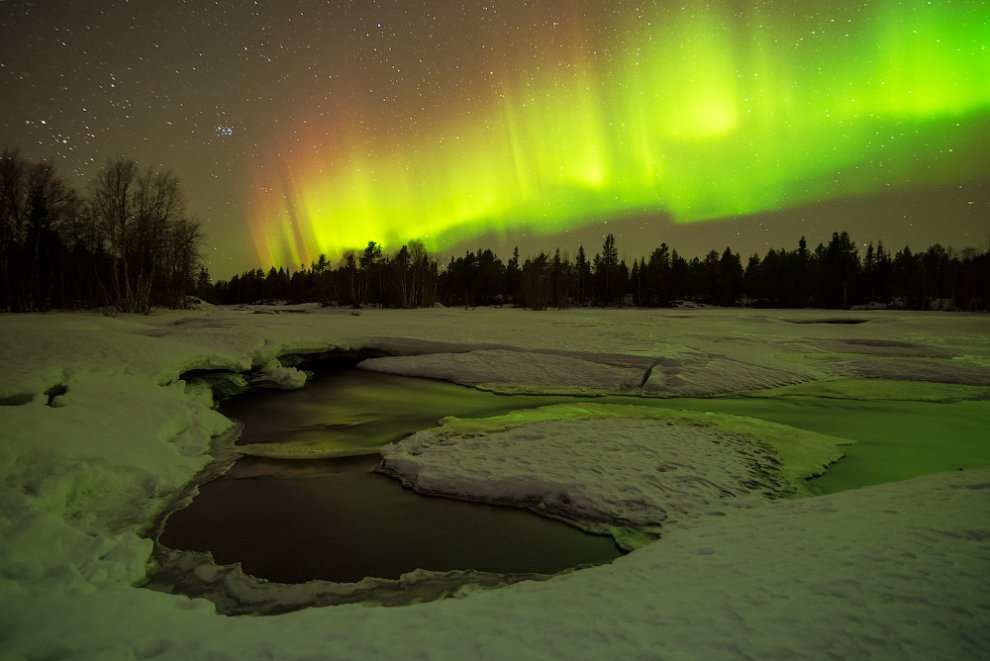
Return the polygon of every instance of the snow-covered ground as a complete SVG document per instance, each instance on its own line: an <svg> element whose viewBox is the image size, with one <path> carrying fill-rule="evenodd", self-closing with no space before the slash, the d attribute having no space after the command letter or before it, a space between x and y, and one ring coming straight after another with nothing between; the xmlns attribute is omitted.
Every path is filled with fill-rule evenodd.
<svg viewBox="0 0 990 661"><path fill-rule="evenodd" d="M512 501L577 521L649 531L659 524L663 537L606 566L402 608L325 607L260 618L219 616L211 602L141 589L154 544L143 536L157 516L210 461L211 439L232 431L231 423L212 409L208 390L178 380L189 369L255 370L255 378L286 388L302 383L300 372L276 360L285 354L364 346L400 356L367 360L366 369L435 377L503 392L619 393L674 397L758 390L765 396L796 393L832 397L942 400L986 399L990 388L990 326L985 315L883 312L660 311L580 310L547 313L507 309L384 311L322 310L307 306L305 314L257 314L250 308L160 313L145 317L58 314L0 317L0 658L521 657L861 657L980 658L990 646L990 470L967 470L819 497L769 500L758 494L786 492L835 455L836 441L757 420L695 414L641 415L589 403L584 413L555 408L509 420L449 421L384 451L393 471L423 490L485 500Z"/></svg>

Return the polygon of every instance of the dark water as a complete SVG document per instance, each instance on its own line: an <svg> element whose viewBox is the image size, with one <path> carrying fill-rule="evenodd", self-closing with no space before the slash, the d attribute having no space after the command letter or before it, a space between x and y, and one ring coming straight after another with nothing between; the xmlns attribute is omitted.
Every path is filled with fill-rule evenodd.
<svg viewBox="0 0 990 661"><path fill-rule="evenodd" d="M233 475L206 485L191 506L172 515L161 540L168 547L211 551L219 563L241 562L246 573L278 582L297 583L318 579L352 583L366 576L394 578L418 568L441 571L469 569L499 573L532 573L551 574L586 563L601 565L620 555L611 538L587 535L572 527L519 510L417 496L386 476L368 473L377 464L377 455L328 460L297 461L248 459L238 462Z"/></svg>
<svg viewBox="0 0 990 661"><path fill-rule="evenodd" d="M990 465L990 400L947 403L883 400L865 401L804 396L765 398L727 396L710 398L651 399L631 397L606 397L580 400L725 413L760 418L857 442L844 448L846 458L830 467L827 473L812 482L823 492L828 493L939 472ZM522 408L576 401L573 397L501 396L438 381L347 370L316 380L301 390L276 394L252 393L236 399L223 409L226 414L249 423L246 439L250 442L283 441L317 447L338 454L373 452L384 443L394 441L412 431L432 426L443 416L483 417Z"/></svg>
<svg viewBox="0 0 990 661"><path fill-rule="evenodd" d="M277 582L296 583L319 579L353 583L366 576L394 578L418 568L439 571L465 569L510 574L533 573L551 574L580 565L606 563L621 555L611 538L586 534L570 526L521 510L418 496L389 477L369 472L378 462L378 454L365 454L414 431L433 426L445 415L484 417L523 407L573 400L568 398L502 397L440 382L350 370L319 377L299 391L256 391L228 401L220 410L245 424L240 443L297 443L350 457L298 460L251 458L240 459L225 476L203 486L190 506L170 516L159 541L172 548L212 552L219 564L241 562L246 573Z"/></svg>
<svg viewBox="0 0 990 661"><path fill-rule="evenodd" d="M239 443L280 443L309 449L327 456L374 453L381 446L416 431L434 426L445 416L472 417L487 417L512 410L574 401L574 397L510 396L497 395L436 380L396 376L352 369L317 376L302 389L287 391L254 391L227 401L221 408L224 415L243 421L246 427Z"/></svg>

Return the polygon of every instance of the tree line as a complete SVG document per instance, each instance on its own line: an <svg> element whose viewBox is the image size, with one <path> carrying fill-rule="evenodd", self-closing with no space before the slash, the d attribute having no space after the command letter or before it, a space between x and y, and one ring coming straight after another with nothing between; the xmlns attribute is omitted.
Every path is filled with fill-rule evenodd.
<svg viewBox="0 0 990 661"><path fill-rule="evenodd" d="M174 175L141 168L132 160L109 160L82 195L66 184L49 162L31 162L9 147L0 156L0 311L100 308L112 311L147 313L154 306L181 307L192 293L208 301L227 304L272 301L411 308L435 305L466 306L511 304L538 309L578 306L617 306L666 307L687 300L716 305L838 308L869 304L921 309L946 306L964 310L990 310L990 253L968 249L958 253L937 244L915 254L908 246L892 253L881 243L867 245L863 255L846 232L834 233L830 241L810 250L803 237L795 249L773 249L744 259L728 247L688 260L664 242L647 256L628 263L620 258L614 235L607 235L600 250L590 257L580 245L573 259L557 250L522 259L517 248L506 262L489 249L480 248L450 259L443 265L415 240L389 255L373 240L363 251L346 253L334 269L325 256L292 272L282 268L250 270L215 284L200 261L201 225L187 215L178 179Z"/></svg>
<svg viewBox="0 0 990 661"><path fill-rule="evenodd" d="M182 307L195 286L195 277L200 266L199 247L202 241L201 225L187 215L178 179L173 174L140 169L134 161L121 159L107 162L83 195L70 187L47 161L32 162L22 157L17 150L6 148L0 156L0 272L4 278L0 293L0 311L43 311L51 309L101 308L112 311L148 313L153 306Z"/></svg>
<svg viewBox="0 0 990 661"><path fill-rule="evenodd" d="M253 270L210 285L207 272L201 271L198 291L209 301L226 304L284 301L356 306L419 307L441 303L448 306L515 305L537 309L589 306L666 307L683 300L723 306L847 308L856 305L879 305L918 309L949 307L964 310L990 309L990 253L968 249L959 254L938 244L916 254L907 246L893 254L880 243L867 245L862 256L847 232L835 232L829 242L810 250L803 236L795 249L770 249L762 257L756 253L744 260L729 247L687 260L665 243L630 265L620 258L614 235L607 235L600 250L590 257L580 245L573 260L558 250L521 259L517 248L506 262L491 250L481 248L450 259L444 267L417 242L410 243L392 255L384 255L381 246L371 241L362 253L347 253L335 269L323 255L313 264L290 273L285 269Z"/></svg>
<svg viewBox="0 0 990 661"><path fill-rule="evenodd" d="M201 297L211 303L228 304L276 302L318 302L324 305L372 306L409 308L433 306L436 302L441 278L437 260L428 253L421 242L412 241L390 256L385 256L381 246L371 241L361 253L348 252L336 269L332 269L329 261L323 254L307 268L305 264L291 273L283 267L277 268L249 270L230 279L210 284L208 270L200 269L197 287Z"/></svg>

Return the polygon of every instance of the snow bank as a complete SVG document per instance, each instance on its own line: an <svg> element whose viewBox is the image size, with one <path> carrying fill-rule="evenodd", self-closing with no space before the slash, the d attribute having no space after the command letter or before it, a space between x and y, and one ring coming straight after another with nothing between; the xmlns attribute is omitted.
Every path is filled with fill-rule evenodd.
<svg viewBox="0 0 990 661"><path fill-rule="evenodd" d="M67 390L48 407L37 397L30 405L7 407L2 411L4 439L0 449L0 483L4 484L2 513L4 532L0 537L0 572L4 579L19 584L59 586L64 589L87 590L112 584L133 583L143 577L152 542L138 536L176 491L209 461L209 440L230 428L230 422L210 409L212 402L209 391L187 392L182 381L163 388L138 378L89 374L67 378ZM94 414L102 409L110 415Z"/></svg>
<svg viewBox="0 0 990 661"><path fill-rule="evenodd" d="M306 373L293 367L283 367L278 359L274 358L264 364L251 379L251 383L256 386L280 389L299 389L305 385L307 378Z"/></svg>
<svg viewBox="0 0 990 661"><path fill-rule="evenodd" d="M909 380L846 378L831 378L817 381L756 391L747 394L748 396L772 398L787 397L814 397L863 401L880 400L950 403L966 400L990 400L990 387L982 387L915 380Z"/></svg>
<svg viewBox="0 0 990 661"><path fill-rule="evenodd" d="M809 368L802 369L792 365L765 365L675 348L677 356L665 356L644 360L631 356L618 357L587 353L570 353L497 349L483 349L456 353L431 353L427 355L393 356L369 359L358 364L363 369L399 375L435 378L506 394L570 394L587 395L620 394L663 396L701 396L773 387L803 382L819 376L819 372Z"/></svg>
<svg viewBox="0 0 990 661"><path fill-rule="evenodd" d="M433 353L426 355L385 357L365 360L358 365L363 369L400 375L435 378L503 393L586 394L626 393L637 390L645 375L643 370L633 367L612 365L590 359L536 352L528 352L499 349L485 349L458 353Z"/></svg>
<svg viewBox="0 0 990 661"><path fill-rule="evenodd" d="M821 372L807 366L801 367L773 357L765 357L761 364L748 357L742 359L710 354L696 353L679 361L663 362L654 367L643 386L644 394L659 395L670 397L699 397L743 391L764 389L805 382L821 376Z"/></svg>
<svg viewBox="0 0 990 661"><path fill-rule="evenodd" d="M750 507L762 499L808 493L805 478L821 473L826 465L842 456L838 448L844 441L781 425L732 416L616 405L550 406L482 420L446 419L439 428L422 431L382 448L381 471L397 477L419 493L528 508L540 513L574 522L592 532L609 532L629 548L659 537L661 529L706 514L722 514L727 507Z"/></svg>
<svg viewBox="0 0 990 661"><path fill-rule="evenodd" d="M453 327L460 332L459 343L420 341L375 337L376 346L405 354L365 360L359 368L400 375L436 378L501 393L564 394L629 394L659 397L702 397L815 383L825 379L866 379L990 386L990 346L985 329L986 319L976 315L945 315L929 319L916 314L883 312L851 314L837 311L829 320L866 319L857 324L823 322L819 311L758 312L711 310L697 313L608 311L616 317L611 339L589 312L576 309L544 316L529 311L488 311L474 320L489 330L478 339L469 325ZM507 334L502 323L513 316L534 326L521 334ZM483 340L484 346L471 348L471 339Z"/></svg>
<svg viewBox="0 0 990 661"><path fill-rule="evenodd" d="M818 498L779 501L700 520L606 566L451 599L392 609L345 606L311 609L265 618L216 617L207 602L120 587L82 595L38 590L21 596L1 614L5 657L219 659L306 658L695 658L718 659L933 658L980 659L990 644L986 574L990 552L990 470L944 474Z"/></svg>

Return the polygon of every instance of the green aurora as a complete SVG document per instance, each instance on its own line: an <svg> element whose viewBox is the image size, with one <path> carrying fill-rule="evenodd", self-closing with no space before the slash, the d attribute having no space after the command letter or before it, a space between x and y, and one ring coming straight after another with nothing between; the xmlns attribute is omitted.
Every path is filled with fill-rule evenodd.
<svg viewBox="0 0 990 661"><path fill-rule="evenodd" d="M818 201L968 181L990 170L990 3L910 1L821 5L786 2L712 2L704 10L691 6L666 8L619 27L620 42L612 50L592 48L578 36L567 66L522 83L510 74L500 80L483 115L458 115L456 104L443 119L443 132L399 140L357 140L332 157L315 147L308 157L295 156L280 163L284 176L279 186L267 181L252 204L252 237L261 263L300 264L324 253L332 257L376 239L390 250L416 238L435 251L491 231L503 236L519 229L544 235L625 215L657 213L681 222L695 222L779 210Z"/></svg>

